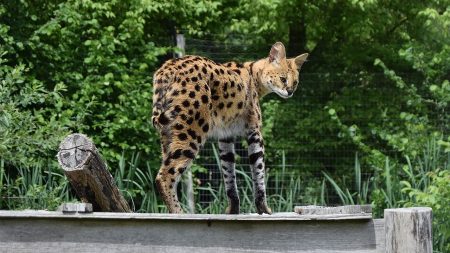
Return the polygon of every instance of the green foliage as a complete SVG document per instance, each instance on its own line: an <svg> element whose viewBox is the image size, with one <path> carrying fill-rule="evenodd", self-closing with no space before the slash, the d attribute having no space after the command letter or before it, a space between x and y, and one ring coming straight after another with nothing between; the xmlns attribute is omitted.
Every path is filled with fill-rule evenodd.
<svg viewBox="0 0 450 253"><path fill-rule="evenodd" d="M61 204L72 200L72 198L69 194L68 186L68 182L60 171L53 170L55 167L49 166L47 167L37 166L29 168L22 167L18 167L16 176L15 177L11 175L13 173L7 173L7 169L3 160L0 160L0 209L40 209L55 210Z"/></svg>
<svg viewBox="0 0 450 253"><path fill-rule="evenodd" d="M28 68L23 64L13 67L6 65L7 61L3 58L7 52L0 45L0 150L1 158L14 166L36 166L42 163L49 158L53 158L56 153L56 148L59 142L68 131L63 125L59 124L57 115L51 113L46 107L61 102L60 92L64 90L64 86L58 85L51 91L46 90L42 82L35 80L29 80L27 76Z"/></svg>
<svg viewBox="0 0 450 253"><path fill-rule="evenodd" d="M151 89L152 73L172 49L171 37L176 26L194 33L206 32L218 22L220 3L205 1L186 1L182 3L162 1L92 1L88 0L62 1L45 0L37 4L32 1L25 1L0 3L0 22L1 68L0 72L2 81L2 143L1 150L8 150L12 155L17 150L21 154L25 154L38 143L42 144L42 154L53 156L52 152L46 149L56 150L55 144L69 131L83 132L92 137L109 161L119 161L122 150L139 151L146 157L158 157L159 151L158 139L149 122L151 111ZM16 163L24 159L17 154L15 158L1 152L3 159ZM14 130L14 124L28 125L30 129ZM23 140L25 137L36 142L31 145ZM196 21L201 17L209 17L200 22ZM19 99L22 107L15 105ZM32 117L39 118L38 125ZM37 114L30 116L24 115L27 113Z"/></svg>
<svg viewBox="0 0 450 253"><path fill-rule="evenodd" d="M434 249L439 252L450 252L450 207L448 203L450 203L450 166L445 170L437 170L433 172L427 173L427 176L430 180L430 184L424 189L418 189L410 187L405 187L403 190L408 193L411 200L405 204L408 206L427 206L433 208L433 227Z"/></svg>
<svg viewBox="0 0 450 253"><path fill-rule="evenodd" d="M438 252L449 252L450 234L449 226L450 212L448 204L450 200L450 155L439 144L436 137L427 141L424 150L415 158L411 159L406 155L404 163L392 162L387 156L383 168L377 169L377 173L364 181L361 181L360 166L358 159L355 159L355 173L354 187L343 178L343 180L336 180L324 172L325 179L332 187L339 197L342 204L366 204L370 202L373 207L374 217L381 217L383 214L383 210L387 208L393 208L417 206L425 206L432 207L433 211L433 235L434 249Z"/></svg>

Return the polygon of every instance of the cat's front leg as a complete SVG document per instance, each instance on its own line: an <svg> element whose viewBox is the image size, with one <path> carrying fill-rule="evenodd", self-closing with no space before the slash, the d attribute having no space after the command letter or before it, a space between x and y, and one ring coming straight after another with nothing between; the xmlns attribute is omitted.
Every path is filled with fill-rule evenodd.
<svg viewBox="0 0 450 253"><path fill-rule="evenodd" d="M271 209L268 207L266 199L265 183L264 180L265 175L264 152L264 145L261 133L259 129L253 129L248 132L247 138L249 161L252 173L253 182L254 198L257 213L261 214L265 213L270 214L272 213Z"/></svg>

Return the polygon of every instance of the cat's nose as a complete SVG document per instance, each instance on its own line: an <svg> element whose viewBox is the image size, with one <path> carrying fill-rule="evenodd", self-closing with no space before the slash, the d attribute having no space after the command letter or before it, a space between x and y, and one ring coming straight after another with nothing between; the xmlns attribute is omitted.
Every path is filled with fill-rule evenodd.
<svg viewBox="0 0 450 253"><path fill-rule="evenodd" d="M292 96L293 92L293 90L287 90L288 96Z"/></svg>

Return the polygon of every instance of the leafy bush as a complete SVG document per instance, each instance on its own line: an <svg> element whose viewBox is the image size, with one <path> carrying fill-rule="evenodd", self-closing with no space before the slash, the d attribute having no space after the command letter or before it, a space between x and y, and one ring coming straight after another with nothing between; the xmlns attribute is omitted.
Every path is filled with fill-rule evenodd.
<svg viewBox="0 0 450 253"><path fill-rule="evenodd" d="M445 170L437 170L426 175L430 178L430 185L425 189L415 189L410 187L406 187L402 190L408 193L411 200L404 205L409 206L427 206L433 208L433 227L434 249L440 252L450 252L450 186L450 166Z"/></svg>
<svg viewBox="0 0 450 253"><path fill-rule="evenodd" d="M54 104L61 103L61 99L60 92L65 89L61 84L54 87L53 91L46 90L42 82L35 80L30 80L27 76L28 68L23 64L13 67L6 65L7 61L3 58L7 52L4 47L0 46L0 137L0 150L1 158L14 166L36 166L44 162L49 158L53 159L56 152L56 148L62 137L68 133L67 129L58 122L58 116L52 113L47 109Z"/></svg>

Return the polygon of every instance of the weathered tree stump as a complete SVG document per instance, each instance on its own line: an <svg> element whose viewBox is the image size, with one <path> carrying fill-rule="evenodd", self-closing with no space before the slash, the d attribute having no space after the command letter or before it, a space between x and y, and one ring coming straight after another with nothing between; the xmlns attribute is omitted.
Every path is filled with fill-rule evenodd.
<svg viewBox="0 0 450 253"><path fill-rule="evenodd" d="M401 252L416 253L432 253L432 209L427 207L417 207L413 208L384 209L386 241L386 252L389 253Z"/></svg>
<svg viewBox="0 0 450 253"><path fill-rule="evenodd" d="M70 182L78 197L85 203L92 203L94 211L119 212L131 212L130 208L117 187L112 176L107 169L106 165L94 144L88 137L82 134L75 133L68 136L61 142L57 156L59 163Z"/></svg>

